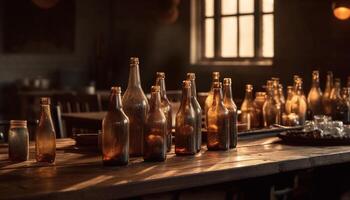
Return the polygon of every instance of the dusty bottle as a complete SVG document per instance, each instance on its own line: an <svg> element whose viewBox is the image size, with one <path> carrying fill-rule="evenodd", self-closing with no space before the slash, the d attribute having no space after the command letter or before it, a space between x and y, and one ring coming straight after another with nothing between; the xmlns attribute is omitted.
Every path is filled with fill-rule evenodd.
<svg viewBox="0 0 350 200"><path fill-rule="evenodd" d="M248 130L258 127L259 123L258 122L258 116L255 107L253 99L253 86L249 84L247 84L246 87L245 97L241 107L240 122L246 124Z"/></svg>
<svg viewBox="0 0 350 200"><path fill-rule="evenodd" d="M150 109L147 115L145 126L144 141L144 146L143 157L145 161L163 161L166 159L167 145L168 130L167 129L167 120L161 107L160 86L152 86L151 90Z"/></svg>
<svg viewBox="0 0 350 200"><path fill-rule="evenodd" d="M130 58L130 66L129 79L128 86L122 98L123 106L124 111L128 117L130 122L129 147L129 154L132 156L141 156L143 152L143 142L144 126L146 118L147 113L149 109L149 105L146 97L142 89L141 85L139 69L139 59L134 57Z"/></svg>
<svg viewBox="0 0 350 200"><path fill-rule="evenodd" d="M102 148L102 159L104 165L109 166L127 165L129 160L129 120L122 108L121 91L121 87L112 87L110 97L109 104L109 108L107 113L103 119L102 124L102 132L101 136Z"/></svg>
<svg viewBox="0 0 350 200"><path fill-rule="evenodd" d="M296 81L294 90L294 94L291 101L291 112L297 114L299 117L299 123L300 125L304 125L306 119L307 107L307 102L305 97L303 93L302 83L303 83L301 78L298 78Z"/></svg>
<svg viewBox="0 0 350 200"><path fill-rule="evenodd" d="M291 108L292 108L291 103L292 105L292 99L294 95L294 87L292 86L287 86L287 99L285 105L285 112L286 114L290 114L292 113Z"/></svg>
<svg viewBox="0 0 350 200"><path fill-rule="evenodd" d="M224 78L223 87L224 100L223 101L224 105L229 112L229 129L230 127L229 135L229 139L230 143L229 147L231 148L235 148L237 145L238 128L237 125L237 107L232 97L232 82L231 78Z"/></svg>
<svg viewBox="0 0 350 200"><path fill-rule="evenodd" d="M192 105L194 109L196 116L196 145L198 153L201 149L202 141L202 110L200 105L197 99L197 96L195 78L196 78L194 73L187 73L187 81L188 79L191 83L191 97Z"/></svg>
<svg viewBox="0 0 350 200"><path fill-rule="evenodd" d="M27 121L23 120L11 120L10 123L10 127L8 137L9 157L10 160L15 162L28 160L29 156L29 135L27 127Z"/></svg>
<svg viewBox="0 0 350 200"><path fill-rule="evenodd" d="M330 98L331 102L331 115L333 120L343 121L344 123L348 123L349 119L349 109L346 100L342 98L341 93L341 83L340 79L335 79L333 88L331 92Z"/></svg>
<svg viewBox="0 0 350 200"><path fill-rule="evenodd" d="M182 99L180 107L178 112L176 116L176 120L175 143L175 153L178 155L193 155L197 152L196 141L196 129L195 131L196 123L196 115L192 105L191 98L191 81L183 81L182 86Z"/></svg>
<svg viewBox="0 0 350 200"><path fill-rule="evenodd" d="M267 98L263 106L263 111L264 127L268 127L274 124L282 124L280 123L281 115L281 105L279 101L278 102L276 97L275 99L276 89L273 81L268 81L266 91L267 89Z"/></svg>
<svg viewBox="0 0 350 200"><path fill-rule="evenodd" d="M312 76L312 86L308 95L307 101L308 103L308 110L310 110L311 114L311 116L318 115L322 115L323 114L322 97L322 92L319 85L319 71L313 71ZM311 118L313 117L309 117Z"/></svg>
<svg viewBox="0 0 350 200"><path fill-rule="evenodd" d="M205 105L204 112L207 113L208 109L212 106L213 98L213 86L215 82L220 82L220 73L218 72L213 72L212 75L212 82L210 92L209 90L208 95L205 101ZM206 122L206 127L207 125L207 120L205 120Z"/></svg>
<svg viewBox="0 0 350 200"><path fill-rule="evenodd" d="M263 111L263 106L266 100L266 92L256 92L255 95L254 103L258 117L259 126L257 127L263 127L264 122L263 119L263 114L262 109Z"/></svg>
<svg viewBox="0 0 350 200"><path fill-rule="evenodd" d="M56 155L56 136L54 126L52 121L50 105L50 98L46 97L42 97L40 101L41 101L41 114L38 127L37 126L35 138L36 140L36 160L39 162L43 162L54 163Z"/></svg>
<svg viewBox="0 0 350 200"><path fill-rule="evenodd" d="M165 77L165 73L163 72L157 72L157 74L156 85L160 86L161 105L162 110L164 114L167 119L167 138L166 136L167 149L168 153L171 149L172 145L172 107L169 100L168 100L166 92Z"/></svg>
<svg viewBox="0 0 350 200"><path fill-rule="evenodd" d="M219 82L215 82L213 86L214 97L212 106L208 110L207 115L208 125L207 142L207 146L208 150L225 150L229 149L230 140L230 132L229 121L230 117L229 112L225 107L223 103L222 92L221 87Z"/></svg>
<svg viewBox="0 0 350 200"><path fill-rule="evenodd" d="M324 114L327 115L331 115L332 110L331 99L330 100L331 93L333 86L333 73L330 71L328 71L327 74L327 78L326 83L325 90L323 94L322 101L324 110Z"/></svg>

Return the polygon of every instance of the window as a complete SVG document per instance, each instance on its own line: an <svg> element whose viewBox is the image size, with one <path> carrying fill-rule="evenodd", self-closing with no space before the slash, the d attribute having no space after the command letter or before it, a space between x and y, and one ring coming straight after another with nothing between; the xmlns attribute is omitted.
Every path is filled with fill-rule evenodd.
<svg viewBox="0 0 350 200"><path fill-rule="evenodd" d="M191 9L192 13L191 48L191 62L194 64L208 64L231 65L271 65L274 54L274 0L193 0Z"/></svg>

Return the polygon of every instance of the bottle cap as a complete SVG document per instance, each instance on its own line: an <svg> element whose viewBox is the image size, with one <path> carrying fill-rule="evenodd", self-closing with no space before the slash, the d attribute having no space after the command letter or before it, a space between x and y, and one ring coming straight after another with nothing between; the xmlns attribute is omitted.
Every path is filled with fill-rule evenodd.
<svg viewBox="0 0 350 200"><path fill-rule="evenodd" d="M195 77L195 73L187 73L187 80L195 80L196 76Z"/></svg>
<svg viewBox="0 0 350 200"><path fill-rule="evenodd" d="M231 85L232 83L232 79L230 78L224 78L223 83L225 85Z"/></svg>
<svg viewBox="0 0 350 200"><path fill-rule="evenodd" d="M246 84L246 90L252 91L253 89L253 85L249 84Z"/></svg>
<svg viewBox="0 0 350 200"><path fill-rule="evenodd" d="M122 90L121 91L121 87L115 86L111 88L111 92L114 93L121 94Z"/></svg>
<svg viewBox="0 0 350 200"><path fill-rule="evenodd" d="M130 64L134 65L138 65L139 63L139 58L137 57L131 57L130 60Z"/></svg>
<svg viewBox="0 0 350 200"><path fill-rule="evenodd" d="M165 76L165 73L163 72L156 72L157 78L163 78L164 80Z"/></svg>
<svg viewBox="0 0 350 200"><path fill-rule="evenodd" d="M218 72L213 72L212 75L213 80L219 80L220 78L220 73Z"/></svg>
<svg viewBox="0 0 350 200"><path fill-rule="evenodd" d="M191 88L191 82L187 80L184 80L182 84L183 88Z"/></svg>
<svg viewBox="0 0 350 200"><path fill-rule="evenodd" d="M152 94L154 92L160 92L160 86L152 86L151 89Z"/></svg>
<svg viewBox="0 0 350 200"><path fill-rule="evenodd" d="M213 88L221 88L221 82L214 82L213 84Z"/></svg>
<svg viewBox="0 0 350 200"><path fill-rule="evenodd" d="M25 120L10 120L10 128L26 128L27 126L27 121Z"/></svg>
<svg viewBox="0 0 350 200"><path fill-rule="evenodd" d="M43 105L50 105L51 103L51 99L48 97L43 97L40 99L40 103Z"/></svg>

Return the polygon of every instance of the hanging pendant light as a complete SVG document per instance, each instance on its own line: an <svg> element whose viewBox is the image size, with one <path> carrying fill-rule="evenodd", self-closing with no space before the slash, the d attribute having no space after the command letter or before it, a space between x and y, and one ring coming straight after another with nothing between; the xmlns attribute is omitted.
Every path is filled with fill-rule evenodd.
<svg viewBox="0 0 350 200"><path fill-rule="evenodd" d="M335 0L333 3L332 7L334 16L338 19L341 20L346 20L350 18L350 0Z"/></svg>

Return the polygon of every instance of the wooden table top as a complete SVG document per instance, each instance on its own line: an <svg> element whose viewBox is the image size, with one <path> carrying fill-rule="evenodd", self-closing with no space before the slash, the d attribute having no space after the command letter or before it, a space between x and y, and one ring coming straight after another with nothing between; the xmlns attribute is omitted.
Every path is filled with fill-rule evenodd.
<svg viewBox="0 0 350 200"><path fill-rule="evenodd" d="M57 156L55 165L36 163L34 159L34 147L31 143L30 160L22 163L12 163L8 161L7 144L0 144L0 199L18 199L22 198L45 199L53 198L58 199L115 199L189 188L268 175L326 165L350 162L350 146L311 147L307 146L291 146L280 143L280 139L273 137L260 139L239 141L239 146L236 150L208 152L204 150L196 156L176 156L170 152L166 161L161 163L144 163L141 158L132 158L129 166L119 167L103 167L98 153L79 150L74 145L74 141L70 139L57 139Z"/></svg>

